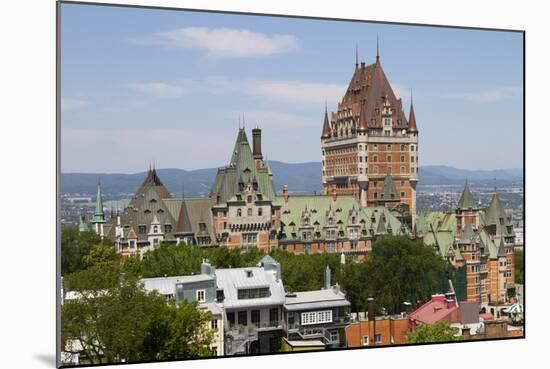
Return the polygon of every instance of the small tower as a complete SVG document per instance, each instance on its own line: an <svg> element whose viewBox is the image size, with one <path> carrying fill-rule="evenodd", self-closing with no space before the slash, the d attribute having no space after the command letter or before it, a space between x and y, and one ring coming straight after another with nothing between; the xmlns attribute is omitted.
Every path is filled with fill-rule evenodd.
<svg viewBox="0 0 550 369"><path fill-rule="evenodd" d="M473 228L478 229L478 212L479 210L473 197L471 193L467 181L460 198L455 212L457 223L457 231L459 232L463 230L466 224L470 224Z"/></svg>
<svg viewBox="0 0 550 369"><path fill-rule="evenodd" d="M98 181L97 187L96 202L94 215L91 222L95 227L95 232L102 238L104 238L104 230L103 226L106 222L103 207L101 187L99 180Z"/></svg>
<svg viewBox="0 0 550 369"><path fill-rule="evenodd" d="M86 222L85 215L81 215L80 217L79 228L78 226L79 230L80 233L85 232L90 230L87 223Z"/></svg>
<svg viewBox="0 0 550 369"><path fill-rule="evenodd" d="M164 234L161 229L161 224L155 214L152 221L150 225L150 230L148 234L148 238L150 247L152 246L153 249L159 247L160 243L164 238Z"/></svg>

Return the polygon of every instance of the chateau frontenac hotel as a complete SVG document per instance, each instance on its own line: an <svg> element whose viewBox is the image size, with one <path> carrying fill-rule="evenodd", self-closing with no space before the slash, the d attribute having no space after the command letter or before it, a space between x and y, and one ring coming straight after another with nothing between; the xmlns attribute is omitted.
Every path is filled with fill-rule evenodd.
<svg viewBox="0 0 550 369"><path fill-rule="evenodd" d="M244 128L239 129L227 166L219 168L208 198L176 198L165 187L155 168L150 168L148 174L124 211L105 218L100 187L98 183L95 213L91 221L97 234L112 241L122 257L143 254L160 246L162 242L206 247L259 248L266 251L280 249L296 253L337 253L353 260L366 257L376 237L390 234L421 238L454 269L462 271L466 282L461 298L478 300L483 304L507 300L507 290L514 287L513 229L496 192L488 209L479 209L467 186L454 213L433 212L418 218L416 212L416 186L418 182L419 133L411 97L408 118L404 112L402 99L396 97L377 56L374 64L357 63L348 87L335 112L329 112L326 106L321 131L322 175L323 195L294 195L288 185L279 190L274 187L271 167L263 157L261 146L261 129L253 128L251 144ZM89 229L83 218L80 229Z"/></svg>

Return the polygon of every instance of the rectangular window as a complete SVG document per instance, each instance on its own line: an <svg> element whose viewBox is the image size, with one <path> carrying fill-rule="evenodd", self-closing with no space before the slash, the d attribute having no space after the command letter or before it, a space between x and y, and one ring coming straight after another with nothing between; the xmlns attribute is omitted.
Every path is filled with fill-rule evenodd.
<svg viewBox="0 0 550 369"><path fill-rule="evenodd" d="M269 311L269 316L270 324L271 326L275 326L278 325L279 319L279 312L278 308L271 308Z"/></svg>
<svg viewBox="0 0 550 369"><path fill-rule="evenodd" d="M378 156L376 155L374 155L373 160L375 162L379 161L378 160Z"/></svg>
<svg viewBox="0 0 550 369"><path fill-rule="evenodd" d="M260 310L252 310L251 313L251 323L255 325L259 325L260 321Z"/></svg>
<svg viewBox="0 0 550 369"><path fill-rule="evenodd" d="M134 240L130 240L129 243L129 248L131 249L135 249L136 245L136 241Z"/></svg>
<svg viewBox="0 0 550 369"><path fill-rule="evenodd" d="M235 313L233 312L227 312L227 319L229 323L230 327L235 325Z"/></svg>
<svg viewBox="0 0 550 369"><path fill-rule="evenodd" d="M401 154L400 161L404 163L405 161L405 157L406 156L402 155Z"/></svg>
<svg viewBox="0 0 550 369"><path fill-rule="evenodd" d="M146 233L146 226L144 225L139 225L138 228L138 233L142 234Z"/></svg>
<svg viewBox="0 0 550 369"><path fill-rule="evenodd" d="M415 159L414 161L414 156L411 156L411 163L414 163Z"/></svg>
<svg viewBox="0 0 550 369"><path fill-rule="evenodd" d="M218 320L216 319L212 320L211 321L211 329L216 329L217 331L218 327Z"/></svg>
<svg viewBox="0 0 550 369"><path fill-rule="evenodd" d="M381 334L376 334L375 337L375 344L379 344L382 343Z"/></svg>
<svg viewBox="0 0 550 369"><path fill-rule="evenodd" d="M368 346L369 344L369 336L363 336L363 346Z"/></svg>
<svg viewBox="0 0 550 369"><path fill-rule="evenodd" d="M302 313L302 325L308 325L315 324L328 323L332 322L332 310L324 310L326 311L308 312Z"/></svg>
<svg viewBox="0 0 550 369"><path fill-rule="evenodd" d="M196 300L199 302L205 302L205 290L197 290L196 293Z"/></svg>
<svg viewBox="0 0 550 369"><path fill-rule="evenodd" d="M248 325L247 315L247 311L239 311L238 314L238 324L241 325L245 326Z"/></svg>
<svg viewBox="0 0 550 369"><path fill-rule="evenodd" d="M172 225L170 224L165 224L164 227L164 232L167 233L171 233L172 231Z"/></svg>

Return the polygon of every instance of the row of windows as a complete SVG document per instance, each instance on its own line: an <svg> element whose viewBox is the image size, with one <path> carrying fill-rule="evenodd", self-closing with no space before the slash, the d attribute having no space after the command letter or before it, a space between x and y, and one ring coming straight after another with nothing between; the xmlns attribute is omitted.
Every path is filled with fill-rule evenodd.
<svg viewBox="0 0 550 369"><path fill-rule="evenodd" d="M147 233L147 226L145 225L139 225L138 228L138 232L139 234L143 234ZM172 232L172 225L170 224L165 224L164 227L164 233L168 233ZM154 234L155 233L159 233L159 227L158 225L154 225L152 230Z"/></svg>
<svg viewBox="0 0 550 369"><path fill-rule="evenodd" d="M253 209L251 208L247 208L247 216L252 216L253 214ZM263 214L263 208L257 208L257 214L258 216L262 216ZM239 208L237 210L237 217L241 217L242 215L242 210L243 209Z"/></svg>
<svg viewBox="0 0 550 369"><path fill-rule="evenodd" d="M268 287L263 288L240 289L238 291L238 299L246 299L263 298L268 297L271 295L269 287Z"/></svg>
<svg viewBox="0 0 550 369"><path fill-rule="evenodd" d="M307 325L324 323L328 323L332 322L332 310L324 310L326 311L306 312L302 313L301 316L301 324L303 325Z"/></svg>

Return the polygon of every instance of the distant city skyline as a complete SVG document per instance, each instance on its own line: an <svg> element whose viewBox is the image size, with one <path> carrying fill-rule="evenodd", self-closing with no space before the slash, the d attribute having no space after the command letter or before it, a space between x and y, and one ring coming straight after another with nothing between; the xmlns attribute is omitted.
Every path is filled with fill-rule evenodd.
<svg viewBox="0 0 550 369"><path fill-rule="evenodd" d="M244 114L249 142L252 128L258 126L263 130L263 150L268 159L291 163L321 161L320 137L326 99L329 111L335 111L355 68L355 46L359 46L359 59L369 64L374 62L378 34L382 65L397 95L402 97L407 115L413 89L417 122L420 132L420 165L446 165L465 169L482 170L523 168L523 35L519 33L350 22L329 21L83 5L63 3L62 8L61 63L62 67L61 172L135 173L145 171L152 161L159 168L201 169L227 165L235 140L240 118Z"/></svg>

